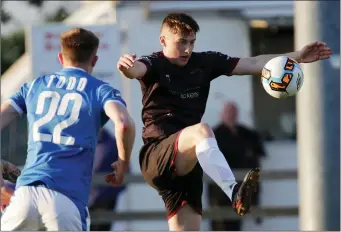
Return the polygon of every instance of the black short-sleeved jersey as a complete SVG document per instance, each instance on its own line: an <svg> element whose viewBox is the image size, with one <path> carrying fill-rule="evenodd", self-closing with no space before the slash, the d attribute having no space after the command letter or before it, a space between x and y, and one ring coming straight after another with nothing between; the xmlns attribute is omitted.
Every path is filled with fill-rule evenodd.
<svg viewBox="0 0 341 232"><path fill-rule="evenodd" d="M143 133L144 142L154 139L168 136L186 127L196 124L200 122L205 111L207 101L210 87L210 82L217 77L223 75L230 75L240 58L234 58L218 52L201 52L197 53L193 52L186 66L182 67L173 64L164 56L162 52L157 52L147 56L143 56L137 60L147 65L147 71L145 75L138 79L141 86L143 97L142 101L143 105L142 114L142 119L144 124Z"/></svg>

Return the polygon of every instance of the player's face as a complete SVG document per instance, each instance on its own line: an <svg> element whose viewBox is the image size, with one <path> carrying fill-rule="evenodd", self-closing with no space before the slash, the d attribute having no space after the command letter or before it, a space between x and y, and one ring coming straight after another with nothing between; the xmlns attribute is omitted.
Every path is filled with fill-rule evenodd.
<svg viewBox="0 0 341 232"><path fill-rule="evenodd" d="M193 51L196 38L196 34L192 33L188 35L184 35L171 33L169 33L162 39L164 39L163 44L162 42L164 48L163 49L164 53L171 61L173 63L180 66L184 66L187 64L192 52Z"/></svg>

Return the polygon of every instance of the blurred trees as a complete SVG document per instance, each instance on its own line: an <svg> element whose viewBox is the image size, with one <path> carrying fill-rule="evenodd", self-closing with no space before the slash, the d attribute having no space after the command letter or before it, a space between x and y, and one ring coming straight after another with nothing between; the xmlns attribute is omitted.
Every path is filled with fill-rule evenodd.
<svg viewBox="0 0 341 232"><path fill-rule="evenodd" d="M11 18L11 17L8 12L6 12L3 8L3 1L0 1L1 13L0 12L1 16L1 23L7 23Z"/></svg>
<svg viewBox="0 0 341 232"><path fill-rule="evenodd" d="M23 28L10 34L5 36L1 36L1 74L3 74L19 57L25 53L25 32ZM61 7L56 9L55 12L50 15L47 15L44 17L46 22L60 22L69 16L69 14L65 7L61 6ZM6 12L3 6L4 1L0 1L1 13L1 24L5 24L9 23L13 20L15 16L13 16ZM28 3L32 6L36 7L40 10L44 4L44 0L29 0Z"/></svg>
<svg viewBox="0 0 341 232"><path fill-rule="evenodd" d="M24 30L18 30L20 31L16 31L11 34L7 36L1 36L1 74L2 74L25 52L25 34Z"/></svg>

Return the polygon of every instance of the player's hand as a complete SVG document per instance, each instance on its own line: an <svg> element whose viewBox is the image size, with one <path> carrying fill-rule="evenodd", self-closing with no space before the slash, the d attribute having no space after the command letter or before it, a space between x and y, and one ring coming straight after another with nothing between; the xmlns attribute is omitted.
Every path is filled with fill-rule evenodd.
<svg viewBox="0 0 341 232"><path fill-rule="evenodd" d="M10 202L10 200L14 192L14 190L6 185L5 184L2 188L1 186L1 212L3 213L5 208Z"/></svg>
<svg viewBox="0 0 341 232"><path fill-rule="evenodd" d="M327 59L331 57L332 51L325 42L315 42L310 44L309 44L304 47L300 50L300 56L299 54L300 62L303 63L311 63L317 61Z"/></svg>
<svg viewBox="0 0 341 232"><path fill-rule="evenodd" d="M126 54L126 55L121 56L117 64L117 66L118 70L123 71L124 71L134 66L134 63L136 59L136 54L130 55Z"/></svg>
<svg viewBox="0 0 341 232"><path fill-rule="evenodd" d="M126 173L129 167L129 163L126 161L120 160L119 158L119 160L115 162L111 165L114 170L112 173L106 175L105 177L105 181L115 187L120 186L123 182L125 173Z"/></svg>

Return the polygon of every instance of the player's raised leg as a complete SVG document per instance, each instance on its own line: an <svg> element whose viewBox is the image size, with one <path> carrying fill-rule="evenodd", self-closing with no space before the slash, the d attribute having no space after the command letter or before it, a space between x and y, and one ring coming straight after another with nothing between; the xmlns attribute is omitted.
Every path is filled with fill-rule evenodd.
<svg viewBox="0 0 341 232"><path fill-rule="evenodd" d="M239 216L243 216L248 212L251 205L251 200L252 194L257 188L259 173L259 169L254 169L248 172L243 182L239 183L236 181L232 171L229 166L224 156L219 149L212 129L205 123L200 123L193 126L188 127L182 130L178 138L177 145L177 152L175 156L175 161L176 173L181 176L185 175L193 169L197 162L199 162L204 172L212 178L229 197L234 204L234 207Z"/></svg>

